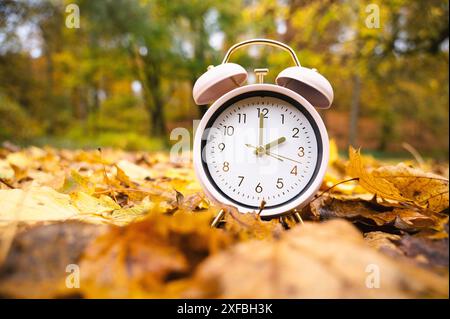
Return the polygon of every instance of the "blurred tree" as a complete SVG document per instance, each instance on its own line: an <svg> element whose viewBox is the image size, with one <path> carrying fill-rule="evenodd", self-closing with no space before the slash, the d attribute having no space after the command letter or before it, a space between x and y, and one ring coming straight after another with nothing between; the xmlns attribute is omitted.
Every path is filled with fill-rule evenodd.
<svg viewBox="0 0 450 319"><path fill-rule="evenodd" d="M343 131L340 145L369 143L382 150L394 150L405 140L419 149L448 151L448 79L448 49L448 1L364 0L356 2L348 0L261 0L202 0L131 0L127 1L49 0L17 1L0 1L0 91L3 114L15 109L18 117L3 115L1 137L21 141L38 135L75 138L85 135L93 139L103 134L123 136L129 131L134 136L146 135L166 140L166 131L176 124L170 122L187 123L205 112L208 106L194 107L191 95L192 86L208 65L220 63L225 50L238 41L253 37L267 37L285 41L297 50L302 65L316 68L330 80L336 90L333 110L322 113L330 125L339 126ZM232 60L251 70L255 67L271 66L267 81L273 81L276 75L291 62L283 51L259 48L238 52ZM71 29L65 26L66 6L72 3L80 5L81 29ZM380 11L380 27L372 27L366 22L375 4ZM38 127L29 133L15 131L29 127ZM339 114L348 125L335 124ZM375 126L374 130L366 130L367 119Z"/></svg>

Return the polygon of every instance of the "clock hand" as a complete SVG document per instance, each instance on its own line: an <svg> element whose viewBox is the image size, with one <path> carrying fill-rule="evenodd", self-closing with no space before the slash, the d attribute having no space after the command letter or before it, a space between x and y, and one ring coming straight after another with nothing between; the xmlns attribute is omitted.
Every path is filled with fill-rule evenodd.
<svg viewBox="0 0 450 319"><path fill-rule="evenodd" d="M264 153L264 152L261 154L265 154L281 161L283 161L283 159L274 154L269 154L268 152ZM254 148L256 153L258 154L258 149L261 149L258 147L254 146L250 144L245 144L245 146L252 148Z"/></svg>
<svg viewBox="0 0 450 319"><path fill-rule="evenodd" d="M260 112L259 121L259 145L260 147L263 146L263 142L264 128L264 116L263 112Z"/></svg>
<svg viewBox="0 0 450 319"><path fill-rule="evenodd" d="M278 138L278 139L271 142L265 145L264 146L264 147L266 151L273 147L278 145L286 141L286 138L285 137L282 137Z"/></svg>
<svg viewBox="0 0 450 319"><path fill-rule="evenodd" d="M267 151L263 151L263 153L277 159L281 161L284 159L295 162L301 164L302 164L301 162L284 156ZM253 148L258 152L259 147L254 146L250 144L244 144L248 147Z"/></svg>
<svg viewBox="0 0 450 319"><path fill-rule="evenodd" d="M266 151L266 154L279 157L280 158L295 162L301 164L302 164L301 162L287 157L277 154L276 154Z"/></svg>

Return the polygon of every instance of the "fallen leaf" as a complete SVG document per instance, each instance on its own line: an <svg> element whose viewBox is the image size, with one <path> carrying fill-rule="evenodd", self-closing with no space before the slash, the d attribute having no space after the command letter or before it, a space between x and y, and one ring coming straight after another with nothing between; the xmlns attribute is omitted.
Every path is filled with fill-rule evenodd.
<svg viewBox="0 0 450 319"><path fill-rule="evenodd" d="M14 178L15 173L13 169L6 160L1 160L0 158L0 178L6 180L10 180Z"/></svg>
<svg viewBox="0 0 450 319"><path fill-rule="evenodd" d="M448 298L448 276L440 276L419 268L396 261L367 246L358 231L348 223L343 221L331 221L320 224L306 223L285 233L277 240L254 240L241 243L218 255L210 257L200 265L192 284L192 288L185 292L185 297L205 298L416 298L431 297ZM374 269L380 273L380 286L376 289L371 288Z"/></svg>
<svg viewBox="0 0 450 319"><path fill-rule="evenodd" d="M70 194L71 202L79 211L80 213L87 214L100 214L109 213L113 211L121 208L110 196L102 195L98 198L87 194L83 192L76 192Z"/></svg>
<svg viewBox="0 0 450 319"><path fill-rule="evenodd" d="M67 270L69 265L79 265L79 259L87 244L106 229L101 226L72 221L49 225L39 225L19 234L15 237L6 260L0 267L0 296L11 298L49 298L75 296L80 296L80 289L69 289L66 285L66 278L71 274ZM82 269L80 269L81 275L80 280L82 280Z"/></svg>
<svg viewBox="0 0 450 319"><path fill-rule="evenodd" d="M116 167L120 169L126 176L133 180L144 180L149 177L151 177L150 172L150 171L138 165L137 165L125 160L122 160L117 163ZM120 172L118 172L118 175L120 175Z"/></svg>
<svg viewBox="0 0 450 319"><path fill-rule="evenodd" d="M391 199L399 201L406 201L409 199L404 197L398 189L389 181L385 179L376 177L364 167L364 166L359 149L358 152L350 146L349 151L349 162L347 170L349 175L354 178L358 178L360 185L370 192L382 198Z"/></svg>
<svg viewBox="0 0 450 319"><path fill-rule="evenodd" d="M343 218L366 225L370 228L370 226L375 227L388 226L398 230L412 232L416 232L422 230L432 230L435 232L441 232L447 234L444 227L448 222L448 216L444 214L431 214L422 209L412 206L406 206L396 205L389 203L383 204L372 201L368 201L359 199L341 199L325 195L319 199L311 202L310 207L312 214L322 219Z"/></svg>
<svg viewBox="0 0 450 319"><path fill-rule="evenodd" d="M209 254L230 243L228 237L219 230L209 227L210 214L198 214L178 212L172 216L153 213L148 214L146 219L121 227L112 226L108 232L95 240L87 249L82 260L81 266L83 270L84 282L82 287L83 295L87 297L104 298L121 298L154 297L168 294L167 289L173 289L173 282L189 276L198 263L202 261Z"/></svg>
<svg viewBox="0 0 450 319"><path fill-rule="evenodd" d="M448 271L449 259L449 243L448 238L437 240L426 238L410 236L411 235L406 235L395 241L400 249L404 252L406 256L416 258L420 258L419 261L428 265L433 266L438 266L445 267Z"/></svg>
<svg viewBox="0 0 450 319"><path fill-rule="evenodd" d="M375 169L372 173L373 177L389 181L397 189L401 192L402 196L414 202L419 205L426 206L430 211L439 212L449 207L449 180L441 176L424 172L421 170L412 168L401 163L396 166L385 166Z"/></svg>
<svg viewBox="0 0 450 319"><path fill-rule="evenodd" d="M65 220L77 215L78 211L75 207L71 205L71 201L69 196L58 192L49 187L33 187L27 190L17 189L0 190L0 201L2 204L2 208L0 211L0 220L13 221L48 221Z"/></svg>

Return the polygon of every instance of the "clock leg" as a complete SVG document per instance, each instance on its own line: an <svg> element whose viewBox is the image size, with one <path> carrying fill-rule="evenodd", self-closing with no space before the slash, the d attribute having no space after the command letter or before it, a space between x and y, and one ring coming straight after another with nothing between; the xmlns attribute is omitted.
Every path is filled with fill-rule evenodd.
<svg viewBox="0 0 450 319"><path fill-rule="evenodd" d="M210 227L217 227L217 226L220 222L224 216L225 214L225 212L222 208L216 216L211 223Z"/></svg>
<svg viewBox="0 0 450 319"><path fill-rule="evenodd" d="M300 214L297 210L294 210L294 211L292 215L294 219L297 223L299 223L303 225L304 223L302 218Z"/></svg>
<svg viewBox="0 0 450 319"><path fill-rule="evenodd" d="M303 220L300 214L297 210L294 210L291 214L279 217L279 221L285 229L288 229L292 227L296 224L304 224Z"/></svg>

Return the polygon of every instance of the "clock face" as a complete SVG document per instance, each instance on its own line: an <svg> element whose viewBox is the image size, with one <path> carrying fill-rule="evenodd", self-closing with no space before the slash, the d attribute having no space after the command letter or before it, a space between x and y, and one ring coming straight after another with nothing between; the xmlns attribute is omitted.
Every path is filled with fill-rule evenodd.
<svg viewBox="0 0 450 319"><path fill-rule="evenodd" d="M256 210L264 203L265 209L279 207L294 200L308 188L316 177L322 157L322 141L317 124L305 108L296 100L279 93L268 91L258 91L239 95L221 105L211 117L206 125L201 147L203 168L209 181L217 191L231 202L244 207Z"/></svg>

